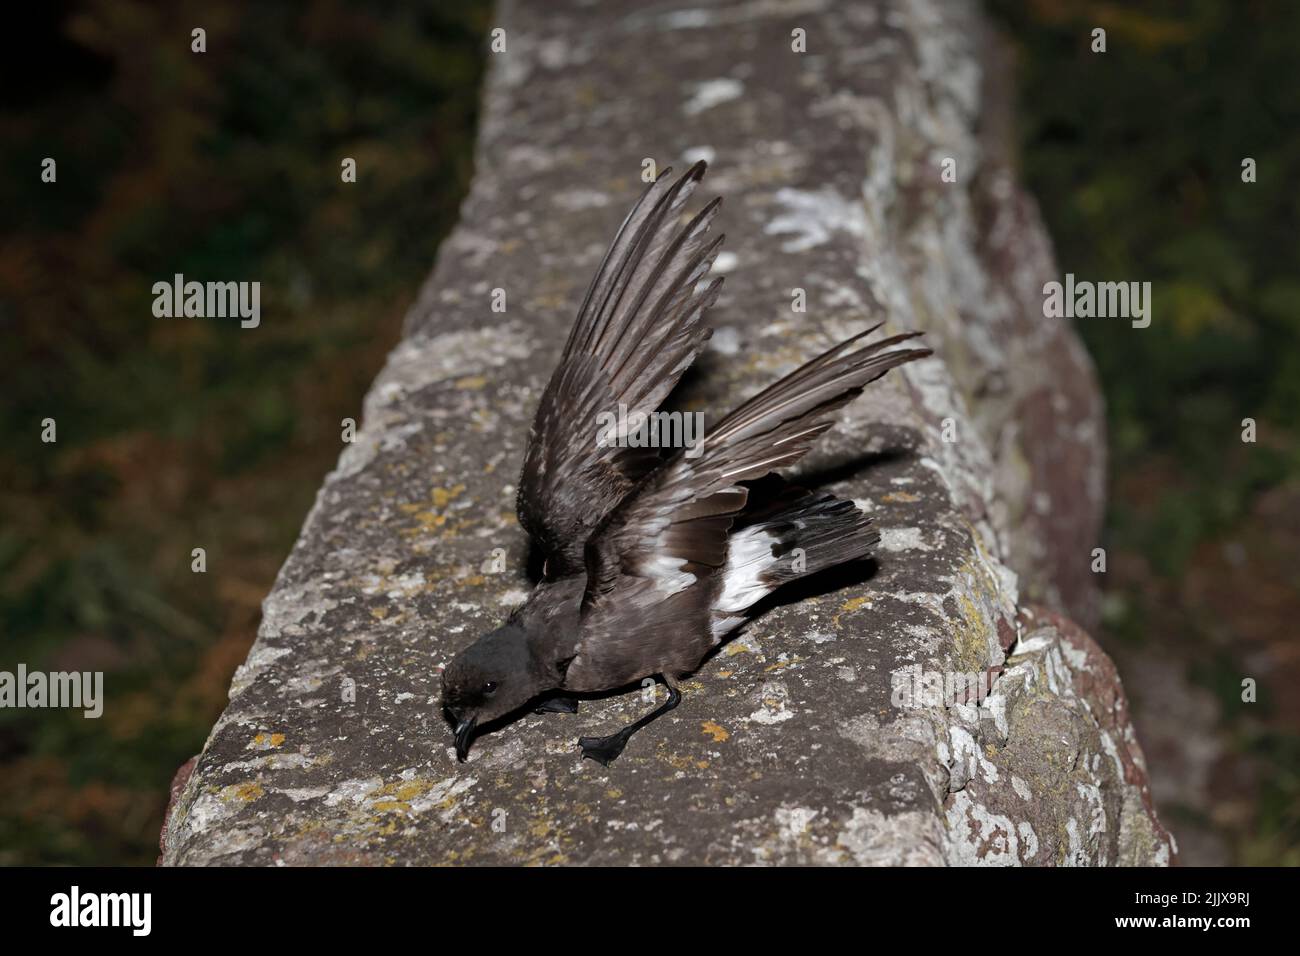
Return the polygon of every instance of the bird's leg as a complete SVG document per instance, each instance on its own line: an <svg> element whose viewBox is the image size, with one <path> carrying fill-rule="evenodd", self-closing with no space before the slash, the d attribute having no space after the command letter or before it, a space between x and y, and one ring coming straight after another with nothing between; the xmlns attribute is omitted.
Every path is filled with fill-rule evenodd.
<svg viewBox="0 0 1300 956"><path fill-rule="evenodd" d="M579 703L577 698L571 697L558 696L549 698L541 702L535 709L534 713L567 713L574 714L578 712Z"/></svg>
<svg viewBox="0 0 1300 956"><path fill-rule="evenodd" d="M681 695L674 679L667 674L662 674L662 678L669 691L669 698L665 703L621 730L611 735L603 737L581 737L578 741L582 749L583 756L593 759L606 766L621 754L631 736L660 716L675 708L681 700Z"/></svg>

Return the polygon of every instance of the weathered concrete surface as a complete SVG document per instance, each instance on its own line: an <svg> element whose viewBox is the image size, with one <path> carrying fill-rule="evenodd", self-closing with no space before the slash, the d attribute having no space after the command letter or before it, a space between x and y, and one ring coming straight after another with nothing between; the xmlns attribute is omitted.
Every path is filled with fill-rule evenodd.
<svg viewBox="0 0 1300 956"><path fill-rule="evenodd" d="M269 598L258 639L170 819L163 846L166 863L1166 863L1173 847L1156 820L1116 674L1080 628L1029 601L1087 618L1093 597L1085 570L1101 505L1099 400L1085 356L1066 325L1042 317L1038 291L1053 271L1049 246L1005 159L1006 88L984 57L994 48L973 11L955 3L544 4L539 1L502 10L508 52L493 57L473 190L394 351L366 401L363 429L328 479ZM939 358L904 367L852 406L807 463L803 474L871 509L884 536L877 563L804 590L769 610L686 683L684 705L642 734L608 770L578 756L577 736L610 731L647 707L637 694L585 703L579 715L534 715L477 742L467 765L457 765L437 705L437 667L526 595L526 548L511 507L528 424L591 271L634 195L643 157L679 167L700 155L714 160L704 189L724 194L728 282L710 320L718 331L680 399L716 415L809 356L875 320L924 329ZM955 673L992 674L993 686L948 706L900 696L906 680ZM492 289L506 289L508 312L490 311ZM957 183L941 181L943 158L956 158ZM793 29L806 30L808 53L791 52ZM792 289L807 290L807 312L791 311Z"/></svg>

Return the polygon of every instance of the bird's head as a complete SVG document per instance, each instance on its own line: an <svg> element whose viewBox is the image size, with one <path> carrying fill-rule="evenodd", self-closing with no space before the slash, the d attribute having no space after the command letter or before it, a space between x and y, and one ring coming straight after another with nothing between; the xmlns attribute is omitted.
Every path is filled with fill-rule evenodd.
<svg viewBox="0 0 1300 956"><path fill-rule="evenodd" d="M442 674L442 706L454 727L457 755L462 762L466 759L475 729L515 710L548 689L533 663L524 630L513 624L509 623L481 637L453 659Z"/></svg>

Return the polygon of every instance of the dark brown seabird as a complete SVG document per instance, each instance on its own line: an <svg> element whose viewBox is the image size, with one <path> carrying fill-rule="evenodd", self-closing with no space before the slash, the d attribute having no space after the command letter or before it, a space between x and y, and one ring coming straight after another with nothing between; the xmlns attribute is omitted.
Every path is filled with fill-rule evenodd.
<svg viewBox="0 0 1300 956"><path fill-rule="evenodd" d="M723 278L702 285L724 237L706 237L722 200L716 198L682 228L679 214L707 167L701 161L671 184L666 172L647 188L619 229L587 292L561 358L541 398L525 455L517 503L518 519L545 560L541 579L525 603L500 626L459 653L442 673L443 707L454 727L457 755L464 761L476 729L547 695L539 710L575 712L573 694L610 691L658 675L670 690L667 702L612 736L579 738L583 754L605 764L619 756L631 735L679 703L678 681L743 622L752 605L788 582L867 555L880 538L854 503L792 485L770 473L799 460L833 423L838 410L891 368L931 354L929 349L889 349L920 333L905 333L860 345L879 325L826 351L742 404L710 429L701 448L679 448L662 458L659 449L598 440L598 420L623 408L629 421L656 411L712 334L702 317L717 297Z"/></svg>

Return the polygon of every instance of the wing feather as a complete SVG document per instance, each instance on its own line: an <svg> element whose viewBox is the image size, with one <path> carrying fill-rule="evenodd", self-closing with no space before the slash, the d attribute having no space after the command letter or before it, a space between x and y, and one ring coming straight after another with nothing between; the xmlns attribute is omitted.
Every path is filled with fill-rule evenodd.
<svg viewBox="0 0 1300 956"><path fill-rule="evenodd" d="M916 332L890 336L851 352L847 350L873 329L830 349L743 403L710 431L703 453L692 459L681 450L657 467L614 509L588 543L585 557L589 579L583 609L590 610L630 577L640 588L648 578L668 594L681 590L684 573L696 576L725 562L727 534L747 503L748 492L738 483L760 478L777 468L797 462L833 423L834 413L860 394L865 386L894 367L931 354L930 349L885 349L917 336Z"/></svg>
<svg viewBox="0 0 1300 956"><path fill-rule="evenodd" d="M709 240L708 233L720 207L720 199L711 200L685 227L680 225L682 210L707 168L701 161L676 180L668 180L668 169L649 186L621 225L587 289L560 360L542 396L528 441L516 504L520 522L547 557L547 577L560 577L583 572L583 546L591 533L630 489L662 460L656 450L603 445L597 442L602 413L648 414L656 410L694 360L711 333L702 318L719 294L722 277L703 285L724 237Z"/></svg>

